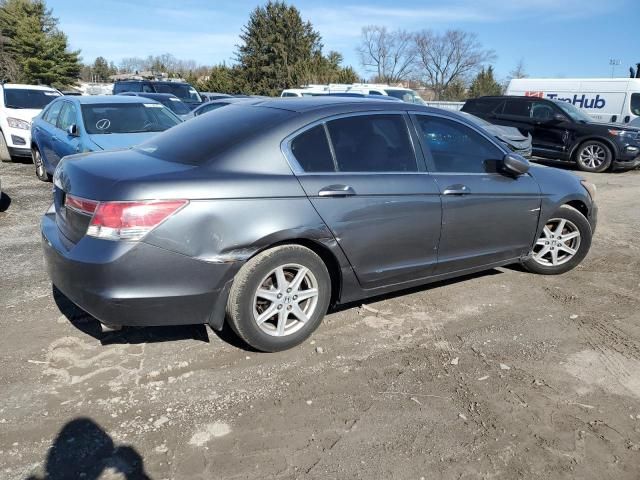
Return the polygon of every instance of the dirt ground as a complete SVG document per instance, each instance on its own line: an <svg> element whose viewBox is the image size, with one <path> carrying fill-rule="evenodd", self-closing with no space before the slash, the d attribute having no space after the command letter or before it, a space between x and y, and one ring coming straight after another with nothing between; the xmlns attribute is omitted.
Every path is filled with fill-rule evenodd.
<svg viewBox="0 0 640 480"><path fill-rule="evenodd" d="M332 313L308 342L290 351L268 355L245 350L229 333L219 335L203 327L132 329L101 335L97 322L54 293L43 268L38 221L49 204L51 185L38 182L30 164L1 164L0 173L10 204L0 216L0 478L5 479L233 479L307 478L442 479L636 479L640 478L640 171L586 176L597 185L600 221L591 253L578 269L558 277L535 276L516 269L500 269L454 281L406 291Z"/></svg>

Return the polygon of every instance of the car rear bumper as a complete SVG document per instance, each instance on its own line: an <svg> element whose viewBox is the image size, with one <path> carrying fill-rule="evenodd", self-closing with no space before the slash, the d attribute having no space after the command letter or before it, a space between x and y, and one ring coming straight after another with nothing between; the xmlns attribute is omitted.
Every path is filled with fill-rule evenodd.
<svg viewBox="0 0 640 480"><path fill-rule="evenodd" d="M46 266L52 283L74 303L103 323L112 326L153 326L209 323L218 329L222 326L227 288L238 267L236 263L209 263L141 242L119 242L83 237L74 247L62 236L55 222L55 213L48 212L42 219L41 230Z"/></svg>

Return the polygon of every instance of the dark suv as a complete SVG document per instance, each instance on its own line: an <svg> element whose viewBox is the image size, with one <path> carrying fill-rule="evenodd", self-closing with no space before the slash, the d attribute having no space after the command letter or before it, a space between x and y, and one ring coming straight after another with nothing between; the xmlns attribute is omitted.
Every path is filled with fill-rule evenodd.
<svg viewBox="0 0 640 480"><path fill-rule="evenodd" d="M547 158L575 162L581 170L591 172L602 172L610 168L621 169L631 169L640 165L640 129L623 125L593 122L590 117L570 103L534 97L506 96L494 96L467 100L461 110L482 118L494 124L516 127L525 135L531 133L534 155Z"/></svg>
<svg viewBox="0 0 640 480"><path fill-rule="evenodd" d="M142 80L124 80L115 82L113 89L113 94L115 95L127 92L146 93L165 93L174 95L189 106L191 111L203 102L202 98L193 86L186 82L168 81Z"/></svg>

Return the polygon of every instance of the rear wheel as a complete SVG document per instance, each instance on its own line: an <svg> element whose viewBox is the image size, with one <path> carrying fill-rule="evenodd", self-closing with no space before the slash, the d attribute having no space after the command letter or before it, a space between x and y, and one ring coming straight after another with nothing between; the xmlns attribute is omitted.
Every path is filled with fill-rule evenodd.
<svg viewBox="0 0 640 480"><path fill-rule="evenodd" d="M8 147L5 140L4 135L1 131L0 134L0 160L3 162L11 162L12 160L11 156L9 152Z"/></svg>
<svg viewBox="0 0 640 480"><path fill-rule="evenodd" d="M42 181L47 182L51 181L51 175L47 172L41 155L38 149L34 148L32 151L32 156L33 162L35 166L36 174L37 178Z"/></svg>
<svg viewBox="0 0 640 480"><path fill-rule="evenodd" d="M534 273L551 275L564 273L574 268L584 259L590 248L592 237L592 229L588 221L579 211L568 205L562 205L547 222L528 259L523 262L526 269Z"/></svg>
<svg viewBox="0 0 640 480"><path fill-rule="evenodd" d="M231 327L241 339L254 348L269 352L285 350L301 343L318 327L328 308L331 295L331 280L324 262L310 249L297 245L284 245L262 252L248 261L237 274L231 288L227 305L227 316Z"/></svg>
<svg viewBox="0 0 640 480"><path fill-rule="evenodd" d="M612 153L608 146L598 141L587 141L579 147L576 153L576 162L580 170L588 172L598 173L603 172L608 169L611 165L613 157Z"/></svg>

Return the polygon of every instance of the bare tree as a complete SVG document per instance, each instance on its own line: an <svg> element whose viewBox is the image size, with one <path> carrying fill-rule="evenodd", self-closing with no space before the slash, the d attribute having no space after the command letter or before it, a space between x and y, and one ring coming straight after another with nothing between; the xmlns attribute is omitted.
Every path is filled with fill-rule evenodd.
<svg viewBox="0 0 640 480"><path fill-rule="evenodd" d="M377 79L382 82L392 84L408 79L412 72L416 56L413 46L413 38L411 34L403 30L389 31L383 26L370 25L363 28L362 31L360 44L357 48L362 66L375 73Z"/></svg>
<svg viewBox="0 0 640 480"><path fill-rule="evenodd" d="M508 78L511 79L519 79L526 78L529 76L526 72L524 63L523 59L520 59L517 64L515 68L511 71Z"/></svg>
<svg viewBox="0 0 640 480"><path fill-rule="evenodd" d="M484 49L478 40L476 34L459 30L449 30L442 34L437 34L427 29L414 35L415 51L417 61L423 81L433 89L436 99L440 99L444 91L454 82L459 81L468 82L470 76L474 74L486 63L495 60L495 53L491 50Z"/></svg>

